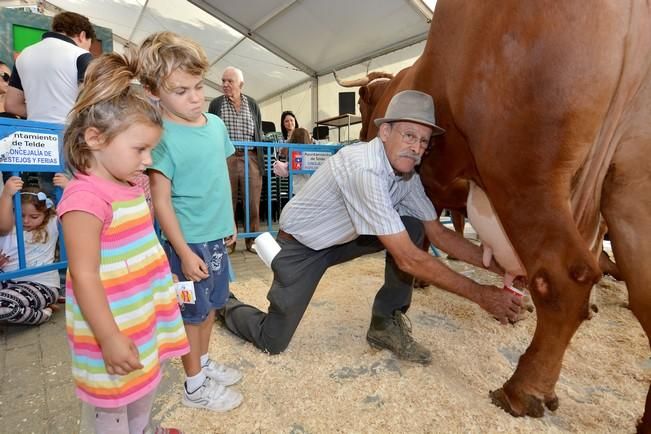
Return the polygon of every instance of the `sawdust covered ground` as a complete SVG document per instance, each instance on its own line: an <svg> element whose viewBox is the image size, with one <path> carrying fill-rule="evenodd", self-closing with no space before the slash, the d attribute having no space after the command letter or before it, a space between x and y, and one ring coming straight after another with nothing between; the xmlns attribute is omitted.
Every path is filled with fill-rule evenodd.
<svg viewBox="0 0 651 434"><path fill-rule="evenodd" d="M179 362L175 361L165 381L174 383L173 392L159 398L154 416L166 425L181 428L187 433L261 433L476 432L532 433L537 432L633 432L636 419L641 416L651 373L648 342L640 326L626 306L627 297L624 285L605 278L596 289L599 313L580 327L565 356L561 377L557 389L561 407L554 413L549 412L541 419L513 418L491 404L488 395L489 390L500 387L513 371L519 357L527 347L535 326L535 314L514 326L502 326L473 304L432 287L415 291L410 316L416 338L434 352L434 362L426 367L399 361L388 352L372 350L365 341L373 296L383 279L383 254L376 254L330 269L322 281L288 350L281 355L269 356L233 336L217 324L211 345L211 354L217 360L238 367L245 376L239 387L246 399L240 408L225 414L184 408L180 403L182 377ZM270 271L232 283L232 290L241 299L266 309L266 295L271 279ZM477 280L497 283L488 273L457 262L450 262L451 266Z"/></svg>

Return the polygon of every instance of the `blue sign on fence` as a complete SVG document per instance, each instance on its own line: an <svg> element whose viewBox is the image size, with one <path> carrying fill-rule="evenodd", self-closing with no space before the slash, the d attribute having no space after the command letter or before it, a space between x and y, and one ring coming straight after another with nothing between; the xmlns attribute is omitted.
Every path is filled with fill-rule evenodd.
<svg viewBox="0 0 651 434"><path fill-rule="evenodd" d="M7 172L31 171L36 172L59 172L63 170L62 150L63 146L63 126L59 124L0 118L0 171Z"/></svg>

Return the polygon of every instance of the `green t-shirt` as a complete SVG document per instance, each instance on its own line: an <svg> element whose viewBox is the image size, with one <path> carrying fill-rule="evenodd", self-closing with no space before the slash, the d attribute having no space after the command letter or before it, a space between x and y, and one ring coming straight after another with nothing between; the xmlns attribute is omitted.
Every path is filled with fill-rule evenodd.
<svg viewBox="0 0 651 434"><path fill-rule="evenodd" d="M160 172L171 181L172 204L186 242L193 244L217 240L233 234L234 226L234 219L228 168L226 158L234 153L234 149L223 121L215 115L204 113L208 123L202 126L194 127L179 124L165 120L163 134L160 142L152 152L153 162L151 168Z"/></svg>

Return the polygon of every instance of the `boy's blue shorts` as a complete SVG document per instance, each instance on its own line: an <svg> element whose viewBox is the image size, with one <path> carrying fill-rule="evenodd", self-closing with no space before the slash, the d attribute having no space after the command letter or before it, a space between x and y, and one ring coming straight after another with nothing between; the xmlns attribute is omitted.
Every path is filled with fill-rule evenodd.
<svg viewBox="0 0 651 434"><path fill-rule="evenodd" d="M191 250L201 258L207 264L209 277L194 284L196 299L195 304L186 303L179 306L184 323L199 324L205 321L211 310L223 308L229 296L229 264L223 240L217 240L204 243L188 244ZM181 282L189 280L182 273L181 261L168 240L163 245L172 273L176 275Z"/></svg>

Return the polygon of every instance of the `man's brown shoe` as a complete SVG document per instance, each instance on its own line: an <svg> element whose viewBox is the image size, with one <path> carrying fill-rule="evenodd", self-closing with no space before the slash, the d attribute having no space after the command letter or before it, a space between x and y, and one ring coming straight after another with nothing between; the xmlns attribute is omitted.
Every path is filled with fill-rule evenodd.
<svg viewBox="0 0 651 434"><path fill-rule="evenodd" d="M380 349L387 349L391 351L400 359L422 364L426 365L432 362L431 352L426 348L415 341L411 335L411 324L408 318L401 311L397 311L389 318L373 317L367 335L367 341L372 347Z"/></svg>

